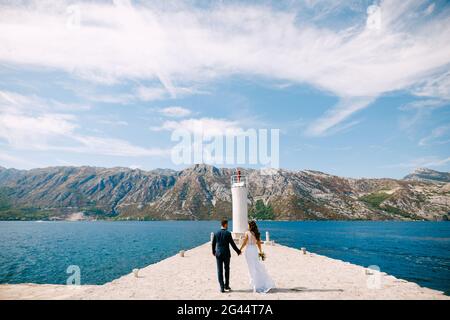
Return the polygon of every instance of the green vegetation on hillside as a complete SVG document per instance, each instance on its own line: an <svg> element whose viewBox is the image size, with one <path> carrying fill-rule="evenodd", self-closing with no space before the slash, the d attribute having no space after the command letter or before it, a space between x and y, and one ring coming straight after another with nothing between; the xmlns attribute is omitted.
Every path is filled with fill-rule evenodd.
<svg viewBox="0 0 450 320"><path fill-rule="evenodd" d="M103 216L108 214L102 209L98 207L94 206L90 206L88 207L83 208L79 211L82 211L85 215L90 216Z"/></svg>
<svg viewBox="0 0 450 320"><path fill-rule="evenodd" d="M381 209L380 206L381 203L390 197L390 195L386 193L382 192L377 192L379 193L374 193L363 196L359 198L359 200L364 202L373 207L379 209Z"/></svg>
<svg viewBox="0 0 450 320"><path fill-rule="evenodd" d="M50 216L50 212L36 208L14 207L10 198L13 191L11 188L1 187L0 190L0 220L42 220L46 219Z"/></svg>
<svg viewBox="0 0 450 320"><path fill-rule="evenodd" d="M3 187L1 188L0 189L0 211L10 209L11 205L9 200L9 196L10 190L11 189Z"/></svg>
<svg viewBox="0 0 450 320"><path fill-rule="evenodd" d="M275 215L273 211L273 209L271 205L266 206L262 200L257 200L254 207L250 210L249 216L251 219L262 220L271 220L275 219Z"/></svg>
<svg viewBox="0 0 450 320"><path fill-rule="evenodd" d="M51 217L57 216L63 213L57 209L52 210L36 207L21 206L15 205L11 199L11 195L13 195L14 191L13 189L5 187L0 187L0 220L47 220ZM80 211L84 212L85 215L93 217L106 217L111 216L101 208L97 207L94 201L90 201L88 206L80 208Z"/></svg>
<svg viewBox="0 0 450 320"><path fill-rule="evenodd" d="M14 208L8 209L0 210L0 220L5 221L22 220L26 221L31 220L48 220L51 215L51 212L43 210L36 208Z"/></svg>
<svg viewBox="0 0 450 320"><path fill-rule="evenodd" d="M382 207L381 205L384 201L388 199L391 195L383 192L378 192L376 193L369 194L359 198L359 200L364 202L369 205L373 209L381 210L390 214L402 216L406 218L419 219L421 218L413 214L409 214L398 208L385 204Z"/></svg>

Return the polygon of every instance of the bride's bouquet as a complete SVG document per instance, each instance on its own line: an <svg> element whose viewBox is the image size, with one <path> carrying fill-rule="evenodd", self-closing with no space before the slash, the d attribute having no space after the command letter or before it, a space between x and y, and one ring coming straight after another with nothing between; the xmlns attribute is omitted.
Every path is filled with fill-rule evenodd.
<svg viewBox="0 0 450 320"><path fill-rule="evenodd" d="M265 253L263 252L261 253L259 253L259 258L263 261L265 261L266 257Z"/></svg>

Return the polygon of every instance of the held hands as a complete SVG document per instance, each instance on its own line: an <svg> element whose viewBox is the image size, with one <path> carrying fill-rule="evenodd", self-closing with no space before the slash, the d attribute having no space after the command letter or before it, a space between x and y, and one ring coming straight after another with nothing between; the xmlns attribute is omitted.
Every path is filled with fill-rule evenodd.
<svg viewBox="0 0 450 320"><path fill-rule="evenodd" d="M265 253L261 251L258 255L261 260L264 261L265 261L266 257Z"/></svg>

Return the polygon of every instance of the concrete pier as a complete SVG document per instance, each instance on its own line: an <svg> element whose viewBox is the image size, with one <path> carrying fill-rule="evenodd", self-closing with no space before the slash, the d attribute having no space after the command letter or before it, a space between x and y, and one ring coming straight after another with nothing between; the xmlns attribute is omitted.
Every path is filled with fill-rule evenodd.
<svg viewBox="0 0 450 320"><path fill-rule="evenodd" d="M244 256L233 255L231 262L231 282L232 292L220 293L216 277L216 263L211 251L210 242L190 250L186 250L183 258L178 254L147 267L140 269L138 278L130 270L130 274L100 286L75 286L24 284L14 285L0 285L0 299L243 299L402 299L450 299L441 292L423 287L374 270L308 252L304 254L299 250L276 244L263 247L268 257L264 263L268 271L276 283L277 288L267 294L255 294L249 286L248 273Z"/></svg>

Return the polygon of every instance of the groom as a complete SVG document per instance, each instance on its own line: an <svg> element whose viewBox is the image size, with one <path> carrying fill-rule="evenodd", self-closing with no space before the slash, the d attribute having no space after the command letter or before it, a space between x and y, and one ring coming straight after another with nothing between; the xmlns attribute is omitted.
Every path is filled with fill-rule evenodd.
<svg viewBox="0 0 450 320"><path fill-rule="evenodd" d="M212 243L212 254L216 257L218 278L220 286L220 290L222 293L226 290L231 290L229 285L230 267L230 261L231 255L229 247L230 244L239 256L241 252L237 247L232 238L231 233L227 230L228 226L228 222L226 219L222 219L221 224L221 230L217 231L214 235ZM223 275L223 269L225 269L225 280L224 282Z"/></svg>

